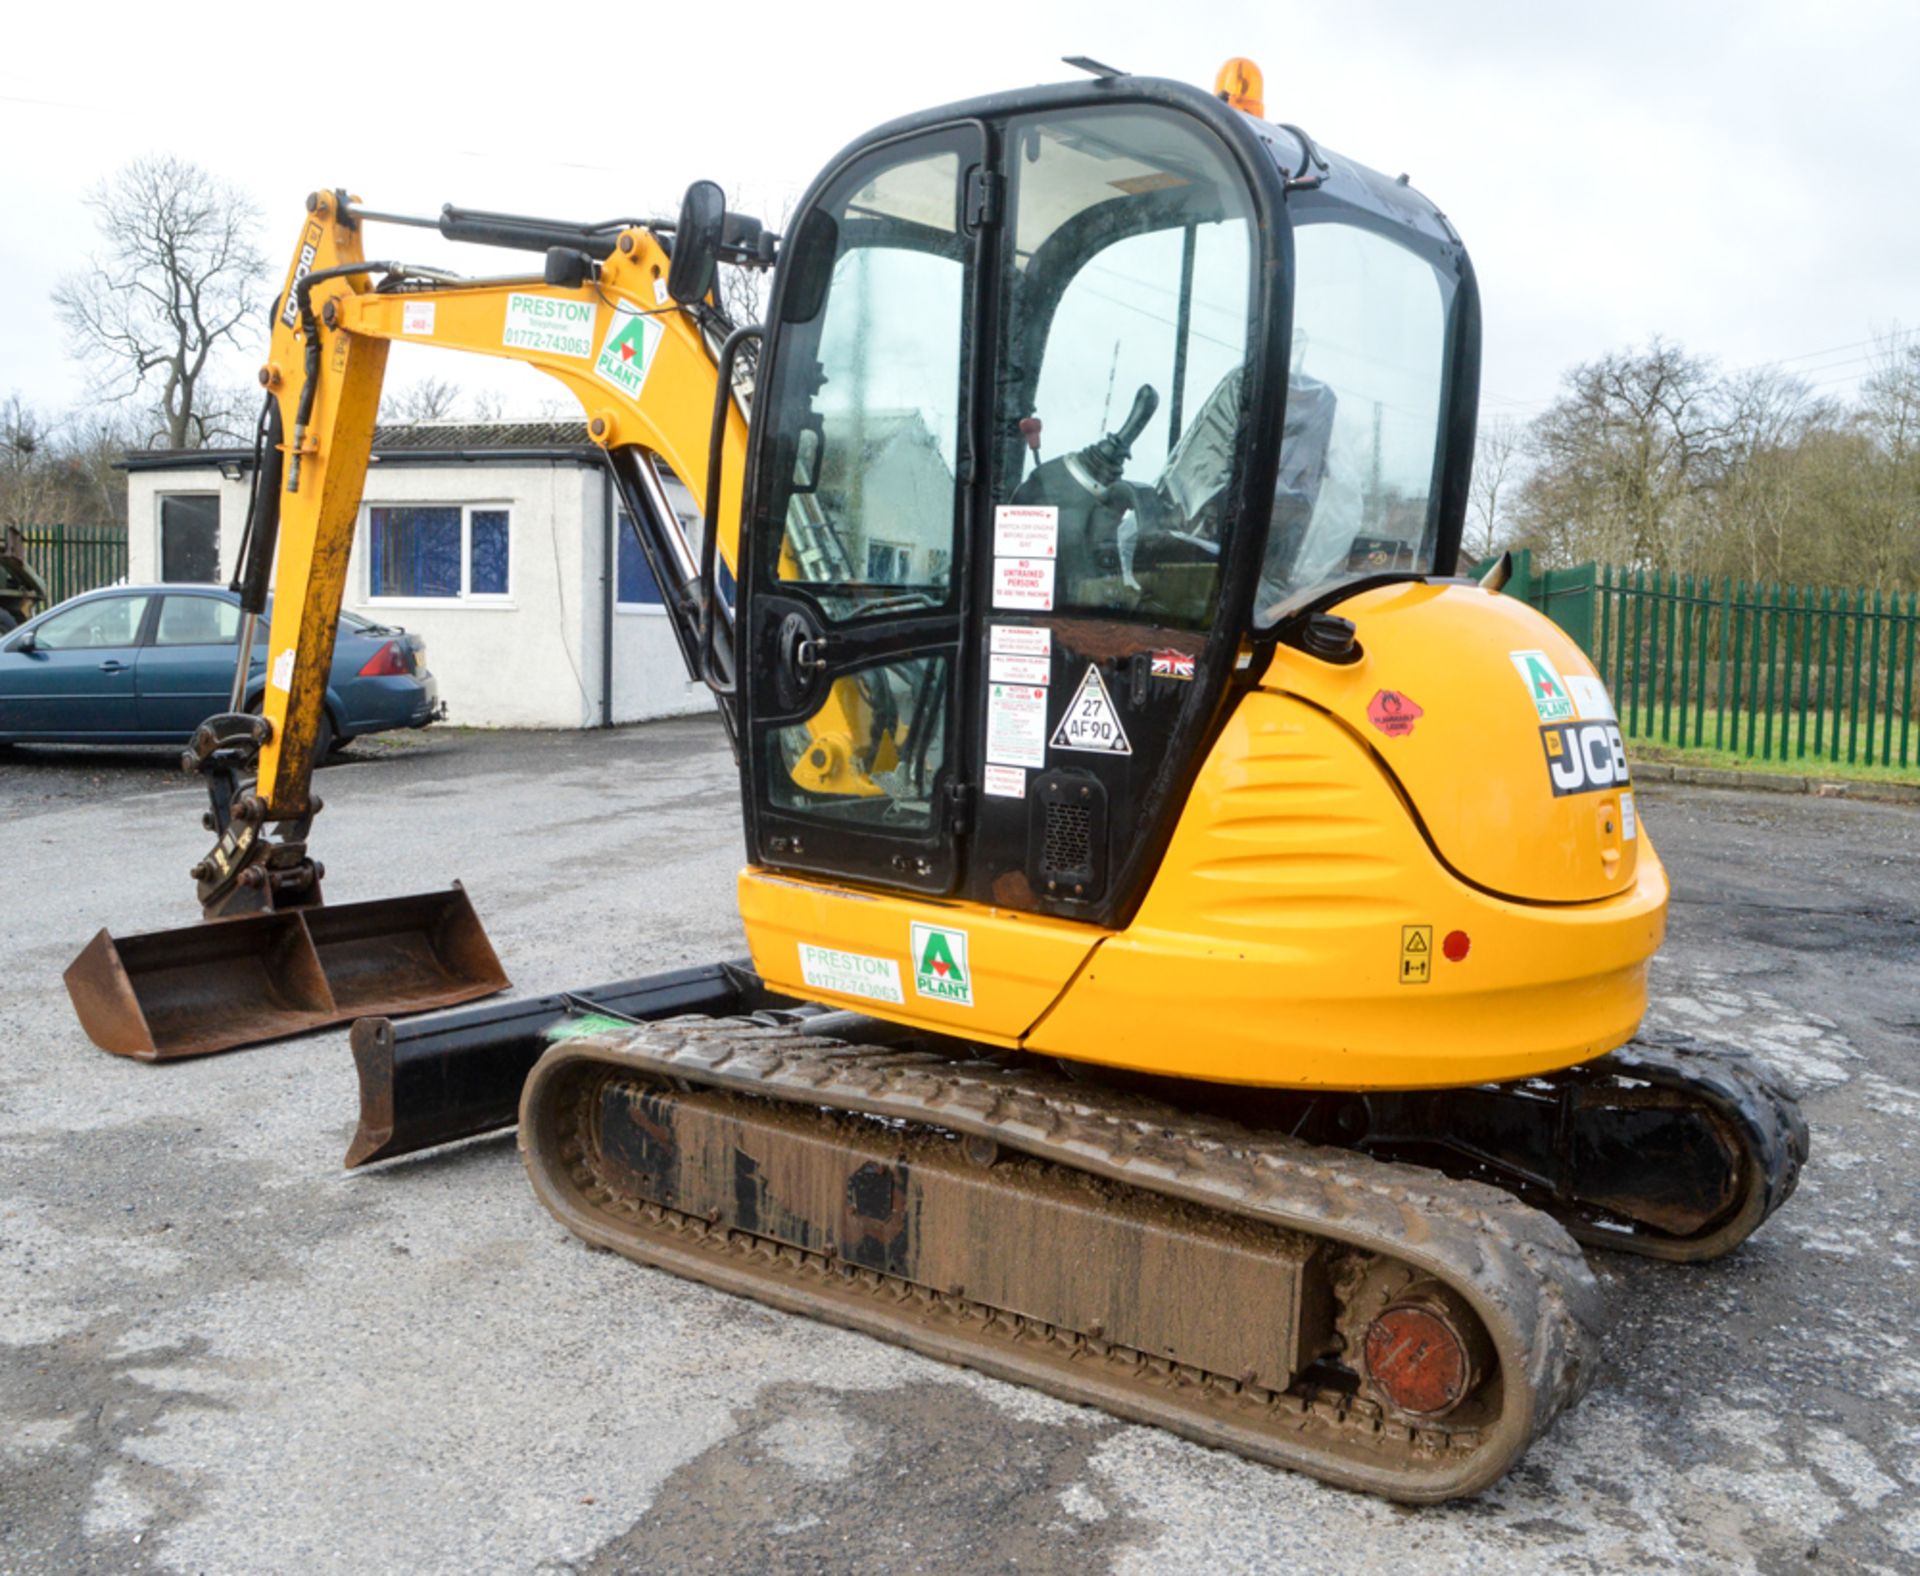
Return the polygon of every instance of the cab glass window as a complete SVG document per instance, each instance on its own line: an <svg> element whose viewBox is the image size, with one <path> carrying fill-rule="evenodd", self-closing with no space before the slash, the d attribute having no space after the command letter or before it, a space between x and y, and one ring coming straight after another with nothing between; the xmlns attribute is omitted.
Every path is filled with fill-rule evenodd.
<svg viewBox="0 0 1920 1576"><path fill-rule="evenodd" d="M775 518L771 576L789 589L804 586L830 621L948 604L956 543L964 312L971 245L958 224L963 162L958 150L922 143L911 152L884 151L857 164L797 226L782 307L780 364L772 396L783 431L794 435L775 451L790 474Z"/></svg>
<svg viewBox="0 0 1920 1576"><path fill-rule="evenodd" d="M1215 600L1220 555L1240 451L1240 385L1247 360L1254 233L1243 179L1212 135L1182 116L1142 109L1118 109L1016 120L1007 139L1012 219L1004 285L1008 304L998 428L1003 451L998 502L1050 511L1055 550L1051 607L1191 626L1207 623ZM1044 539L1049 516L1036 519Z"/></svg>
<svg viewBox="0 0 1920 1576"><path fill-rule="evenodd" d="M1337 220L1312 221L1302 212L1294 224L1295 271L1292 351L1280 468L1256 609L1260 622L1272 622L1296 594L1363 575L1392 571L1431 572L1435 559L1438 512L1433 503L1438 470L1452 283L1432 262L1382 234Z"/></svg>

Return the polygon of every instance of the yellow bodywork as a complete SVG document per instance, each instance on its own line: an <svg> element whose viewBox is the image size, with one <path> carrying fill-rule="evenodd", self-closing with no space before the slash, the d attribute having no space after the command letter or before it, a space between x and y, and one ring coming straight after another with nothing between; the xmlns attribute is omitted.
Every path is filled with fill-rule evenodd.
<svg viewBox="0 0 1920 1576"><path fill-rule="evenodd" d="M771 987L994 1045L1135 1070L1259 1086L1371 1088L1465 1085L1559 1068L1611 1049L1630 1037L1645 1008L1645 967L1663 937L1666 876L1633 817L1624 779L1558 795L1548 785L1553 752L1571 746L1548 713L1569 698L1530 693L1524 654L1588 689L1575 722L1591 722L1605 695L1577 647L1532 609L1475 586L1394 585L1348 599L1364 656L1337 667L1282 646L1258 685L1240 692L1193 784L1149 891L1124 931L995 907L920 898L750 868L739 877L740 908L757 969ZM665 298L666 256L647 230L624 231L599 280L573 290L528 277L373 293L363 272L323 280L311 290L322 353L311 413L298 423L306 346L298 312L281 312L263 377L281 403L291 483L282 504L259 788L275 819L305 813L311 761L389 345L404 339L525 362L560 380L582 403L595 442L652 452L703 498L715 365L699 328ZM836 681L788 770L814 792L873 793L870 774L897 765L901 730L872 739L872 710L854 678ZM287 281L363 261L361 235L318 196ZM550 302L590 332L584 355L515 341L509 297ZM613 335L638 317L659 325L638 393L595 371ZM736 407L727 429L719 554L734 565L746 423Z"/></svg>
<svg viewBox="0 0 1920 1576"><path fill-rule="evenodd" d="M1556 796L1550 786L1544 722L1512 653L1541 651L1559 674L1599 683L1574 643L1531 608L1477 587L1410 585L1362 593L1339 610L1356 622L1365 656L1351 667L1333 667L1282 645L1262 684L1241 696L1200 771L1156 876L1133 921L1119 933L1007 910L858 891L748 868L738 886L756 969L775 987L988 1043L1133 1070L1257 1086L1364 1088L1440 1087L1527 1076L1603 1054L1629 1039L1646 1009L1646 966L1663 938L1668 892L1664 869L1616 789ZM969 1002L921 989L914 925L966 934ZM868 971L861 992L823 990L802 957L809 944L893 964L901 1001L877 998L895 979ZM1422 713L1409 730L1385 732L1368 718L1369 703L1384 690L1412 701ZM1468 945L1456 960L1443 949L1457 931Z"/></svg>

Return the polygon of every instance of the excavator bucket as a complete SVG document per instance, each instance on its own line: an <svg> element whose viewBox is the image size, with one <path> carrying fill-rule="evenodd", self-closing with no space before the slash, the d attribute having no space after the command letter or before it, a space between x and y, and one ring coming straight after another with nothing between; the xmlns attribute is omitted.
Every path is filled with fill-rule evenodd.
<svg viewBox="0 0 1920 1576"><path fill-rule="evenodd" d="M104 1050L143 1060L170 1060L274 1040L367 1015L392 1017L444 1007L496 993L509 984L465 889L456 883L449 891L218 919L186 927L115 939L102 929L64 973L75 1010L88 1036Z"/></svg>

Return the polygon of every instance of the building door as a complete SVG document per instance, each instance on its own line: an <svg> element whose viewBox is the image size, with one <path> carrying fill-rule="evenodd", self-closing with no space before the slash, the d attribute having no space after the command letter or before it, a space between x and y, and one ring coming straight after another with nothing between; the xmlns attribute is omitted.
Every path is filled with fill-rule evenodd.
<svg viewBox="0 0 1920 1576"><path fill-rule="evenodd" d="M216 583L221 579L219 541L220 501L217 495L176 494L161 497L160 580L169 583Z"/></svg>

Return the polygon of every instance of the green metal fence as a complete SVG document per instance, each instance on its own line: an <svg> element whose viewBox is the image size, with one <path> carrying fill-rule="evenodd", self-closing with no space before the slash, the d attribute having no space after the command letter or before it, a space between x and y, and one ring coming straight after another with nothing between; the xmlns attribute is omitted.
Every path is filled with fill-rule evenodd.
<svg viewBox="0 0 1920 1576"><path fill-rule="evenodd" d="M117 528L53 525L25 530L26 561L45 579L54 604L83 592L122 581L128 572L128 545L125 531Z"/></svg>
<svg viewBox="0 0 1920 1576"><path fill-rule="evenodd" d="M1628 737L1761 759L1827 761L1886 767L1920 766L1920 721L1913 699L1917 648L1920 643L1920 596L1857 590L1771 585L1588 564L1565 570L1536 572L1527 553L1518 553L1507 591L1547 613L1581 645L1605 679Z"/></svg>
<svg viewBox="0 0 1920 1576"><path fill-rule="evenodd" d="M1920 603L1916 595L1757 584L1603 567L1597 572L1595 641L1588 649L1610 687L1627 734L1676 746L1730 751L1750 758L1816 760L1903 767L1920 761L1913 692Z"/></svg>

